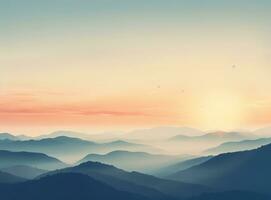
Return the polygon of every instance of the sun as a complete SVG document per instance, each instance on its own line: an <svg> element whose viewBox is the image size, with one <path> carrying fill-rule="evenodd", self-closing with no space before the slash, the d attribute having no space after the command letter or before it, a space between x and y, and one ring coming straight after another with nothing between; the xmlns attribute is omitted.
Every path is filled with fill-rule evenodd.
<svg viewBox="0 0 271 200"><path fill-rule="evenodd" d="M241 97L235 94L221 93L214 93L206 95L201 101L199 112L199 118L200 122L204 128L211 129L221 129L228 130L238 128L240 128L245 116L243 106L244 105L243 100Z"/></svg>

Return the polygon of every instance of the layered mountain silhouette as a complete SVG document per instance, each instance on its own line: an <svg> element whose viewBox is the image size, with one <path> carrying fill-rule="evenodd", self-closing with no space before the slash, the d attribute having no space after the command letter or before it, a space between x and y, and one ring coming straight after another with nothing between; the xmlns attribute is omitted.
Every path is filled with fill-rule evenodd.
<svg viewBox="0 0 271 200"><path fill-rule="evenodd" d="M19 199L36 200L76 200L82 199L101 200L115 199L120 200L150 200L149 198L133 193L123 192L125 191L119 191L107 185L88 176L82 174L74 173L67 173L63 174L58 174L50 176L47 176L37 180L28 181L23 183L11 184L0 184L0 189L1 199L6 200L15 200Z"/></svg>
<svg viewBox="0 0 271 200"><path fill-rule="evenodd" d="M267 145L260 148L254 150L239 152L222 154L214 157L207 161L201 164L188 169L183 171L177 172L169 177L173 180L177 180L192 183L201 184L212 187L220 188L224 190L243 190L271 194L270 186L271 184L271 156L271 145Z"/></svg>
<svg viewBox="0 0 271 200"><path fill-rule="evenodd" d="M27 180L21 177L18 177L14 175L4 172L0 171L0 185L3 183L14 183L23 182Z"/></svg>
<svg viewBox="0 0 271 200"><path fill-rule="evenodd" d="M33 179L38 176L47 172L49 171L45 170L44 170L28 166L24 165L15 165L17 166L13 166L5 168L0 169L3 173L4 172L14 175L18 177L21 177L27 179Z"/></svg>
<svg viewBox="0 0 271 200"><path fill-rule="evenodd" d="M65 130L59 130L46 135L42 135L36 138L37 139L53 138L61 136L71 137L75 138L79 138L85 140L97 141L102 142L108 142L116 140L119 140L124 134L124 132L120 131L109 131L97 133L88 134L88 133L77 132L73 131Z"/></svg>
<svg viewBox="0 0 271 200"><path fill-rule="evenodd" d="M192 142L190 141L197 142L217 142L234 141L238 141L246 139L251 136L249 135L237 132L229 132L217 131L219 132L215 132L204 134L205 135L196 136L178 135L175 136L169 139L169 141L176 142Z"/></svg>
<svg viewBox="0 0 271 200"><path fill-rule="evenodd" d="M150 146L139 144L131 143L123 141L116 141L105 143L97 143L76 138L72 138L64 136L53 138L49 138L38 140L15 141L13 140L0 140L0 150L19 151L26 151L43 153L59 158L63 159L70 162L78 160L87 154L92 152L99 153L107 153L111 151L118 150L131 150L131 151L135 150L142 149L142 151L157 151Z"/></svg>
<svg viewBox="0 0 271 200"><path fill-rule="evenodd" d="M170 149L174 150L173 153L182 151L182 153L193 154L200 154L205 150L226 142L233 141L239 141L252 138L254 136L250 134L244 133L234 132L230 132L216 131L218 132L213 132L197 136L177 135L166 140L165 139L166 149Z"/></svg>
<svg viewBox="0 0 271 200"><path fill-rule="evenodd" d="M58 131L45 135L40 136L36 139L53 138L63 136L79 138L87 140L101 141L116 140L120 139L137 140L154 140L153 135L156 135L155 140L164 140L174 136L182 134L195 136L202 135L205 133L201 131L200 130L188 127L174 127L160 126L162 127L157 127L146 129L140 129L134 130L127 132L119 131L115 131L105 132L97 134L90 134L78 132L64 130L62 131Z"/></svg>
<svg viewBox="0 0 271 200"><path fill-rule="evenodd" d="M163 140L179 135L184 135L197 136L202 135L205 133L201 131L193 128L187 127L154 127L156 128L145 129L141 129L132 131L128 133L124 136L130 139L147 140ZM154 137L155 135L155 139Z"/></svg>
<svg viewBox="0 0 271 200"><path fill-rule="evenodd" d="M259 138L261 139L251 140L245 140L237 142L227 142L220 145L216 147L208 149L203 153L212 154L219 154L229 152L234 152L247 150L251 150L257 148L261 146L266 145L271 143L271 138Z"/></svg>
<svg viewBox="0 0 271 200"><path fill-rule="evenodd" d="M9 133L0 133L0 140L6 140L4 139L13 140L26 140L31 138L29 137L24 135L20 135L16 136Z"/></svg>
<svg viewBox="0 0 271 200"><path fill-rule="evenodd" d="M74 167L67 168L50 172L46 174L42 175L43 176L62 173L82 173L111 186L118 190L129 192L135 192L141 195L151 198L159 199L163 199L165 196L170 197L176 197L180 198L192 196L204 193L204 192L213 191L208 187L195 184L189 184L180 182L161 179L156 177L136 172L128 172L117 168L111 165L108 165L96 162L86 162Z"/></svg>
<svg viewBox="0 0 271 200"><path fill-rule="evenodd" d="M30 166L42 169L46 169L50 170L66 167L68 165L55 158L45 155L47 154L28 152L14 152L2 150L0 150L0 169L3 168L7 168L12 167L18 165L23 165Z"/></svg>
<svg viewBox="0 0 271 200"><path fill-rule="evenodd" d="M205 162L213 157L211 156L208 156L204 157L200 157L186 160L178 162L178 163L161 168L153 172L155 173L152 173L156 176L160 177L164 177L165 178L179 171L181 171L187 169Z"/></svg>
<svg viewBox="0 0 271 200"><path fill-rule="evenodd" d="M138 171L148 173L146 172L151 172L157 169L162 167L176 162L182 160L187 159L190 157L186 155L181 156L163 155L144 153L146 152L139 152L119 151L114 151L104 155L96 154L90 154L83 158L79 163L81 163L89 161L96 161L108 164L111 164L122 169L128 170L131 171Z"/></svg>
<svg viewBox="0 0 271 200"><path fill-rule="evenodd" d="M172 144L181 149L183 144L193 145L197 146L203 143L222 144L203 153L218 154L222 152L231 152L214 156L196 157L185 155L176 156L156 153L160 150L147 145L121 140L99 143L72 137L62 136L31 140L6 133L0 134L0 198L6 200L29 199L68 199L84 199L155 200L245 200L269 200L271 195L271 156L271 138L266 138L243 140L247 138L256 138L252 135L235 132L215 132L202 135L196 130L185 129L194 132L194 137L180 134L176 136L175 133L180 131L180 128L159 127L154 129L139 130L134 132L130 132L131 136L138 134L138 141L146 133L146 141L153 142L147 139L153 131L158 131L158 137L154 145L166 143ZM71 167L54 157L72 160L83 157L76 166ZM166 130L170 130L169 134L170 140L166 137ZM145 173L156 175L155 176L144 174ZM53 136L61 133L54 133ZM157 152L152 153L147 151Z"/></svg>

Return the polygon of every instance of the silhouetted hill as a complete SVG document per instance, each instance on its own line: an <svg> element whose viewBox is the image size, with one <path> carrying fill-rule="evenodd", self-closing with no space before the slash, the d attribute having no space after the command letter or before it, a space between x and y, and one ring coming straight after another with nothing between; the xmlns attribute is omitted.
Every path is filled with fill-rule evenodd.
<svg viewBox="0 0 271 200"><path fill-rule="evenodd" d="M5 172L0 171L0 183L13 183L22 182L26 180L26 179L19 177L13 175ZM2 197L0 195L0 197L1 199ZM0 194L1 195L1 192Z"/></svg>
<svg viewBox="0 0 271 200"><path fill-rule="evenodd" d="M220 145L216 147L208 149L203 153L214 154L219 154L223 153L240 151L249 150L257 148L261 146L266 145L271 143L271 138L259 138L261 139L251 140L245 140L238 142L227 142Z"/></svg>
<svg viewBox="0 0 271 200"><path fill-rule="evenodd" d="M214 193L204 194L198 197L195 197L188 200L270 200L271 198L271 197L263 194L256 193L244 191L226 191L228 192Z"/></svg>
<svg viewBox="0 0 271 200"><path fill-rule="evenodd" d="M203 163L212 158L212 156L205 156L207 157L203 157L195 158L187 160L181 161L175 164L164 167L159 169L154 172L154 175L160 177L165 178L179 171L181 171L202 163Z"/></svg>
<svg viewBox="0 0 271 200"><path fill-rule="evenodd" d="M21 177L27 179L32 179L45 173L48 172L48 171L32 167L23 165L15 165L17 166L13 166L6 168L4 168L0 169L3 173L4 172L14 175L18 177Z"/></svg>
<svg viewBox="0 0 271 200"><path fill-rule="evenodd" d="M177 156L165 155L151 154L144 152L139 152L119 151L114 151L104 155L96 154L90 154L83 158L79 163L81 163L89 161L96 161L108 164L111 164L122 169L133 171L147 172L151 172L154 170L162 167L176 162L176 160L180 160L189 158L189 156Z"/></svg>
<svg viewBox="0 0 271 200"><path fill-rule="evenodd" d="M170 196L178 197L180 198L184 196L191 196L203 193L204 192L211 191L209 188L194 184L189 184L161 179L151 176L143 174L136 172L127 172L110 165L108 165L96 162L86 162L74 167L54 171L47 174L61 173L66 172L72 172L85 174L109 185L110 185L116 189L129 192L135 192L135 191L141 195L152 197L156 196L156 200L159 195L161 200L161 193Z"/></svg>
<svg viewBox="0 0 271 200"><path fill-rule="evenodd" d="M80 200L106 200L110 199L123 200L149 200L148 198L135 194L116 190L109 186L85 175L72 173L68 173L64 174L58 174L50 176L45 177L38 180L27 181L27 182L16 184L0 185L0 189L1 199L6 200L20 200L18 199L27 200Z"/></svg>
<svg viewBox="0 0 271 200"><path fill-rule="evenodd" d="M0 150L19 151L26 151L44 153L48 155L56 157L69 162L76 161L86 155L92 152L99 153L107 153L111 151L118 150L152 150L152 147L145 145L130 143L123 141L116 141L105 143L97 143L76 138L72 138L64 136L60 136L55 138L49 138L38 140L15 141L11 140L0 140Z"/></svg>
<svg viewBox="0 0 271 200"><path fill-rule="evenodd" d="M0 150L0 168L5 168L17 165L25 165L39 168L43 169L47 169L49 170L67 167L67 165L59 160L55 158L47 156L47 155L41 153L23 152L15 152Z"/></svg>
<svg viewBox="0 0 271 200"><path fill-rule="evenodd" d="M245 190L257 192L262 193L267 193L271 194L270 186L271 184L271 145L267 145L260 148L254 150L239 152L223 154L216 156L208 161L201 164L180 172L173 174L170 178L174 180L184 181L185 182L201 184L213 187L221 188L227 190Z"/></svg>

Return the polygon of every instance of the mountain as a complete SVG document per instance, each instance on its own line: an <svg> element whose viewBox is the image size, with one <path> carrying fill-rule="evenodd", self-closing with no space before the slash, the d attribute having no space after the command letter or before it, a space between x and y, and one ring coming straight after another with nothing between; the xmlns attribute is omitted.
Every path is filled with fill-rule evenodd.
<svg viewBox="0 0 271 200"><path fill-rule="evenodd" d="M155 136L155 140L164 140L166 139L180 134L194 136L202 135L203 133L202 131L195 129L187 127L155 127L157 128L145 129L141 129L132 131L128 133L127 132L125 137L126 137L130 139L147 140L154 140L154 136Z"/></svg>
<svg viewBox="0 0 271 200"><path fill-rule="evenodd" d="M80 174L70 173L71 174L66 174L58 174L50 176L45 177L37 180L33 180L22 183L14 184L0 184L1 199L8 200L15 200L20 199L35 200L39 199L40 200L77 200L81 199L102 200L114 199L121 200L151 200L137 194L120 191L117 190L88 176Z"/></svg>
<svg viewBox="0 0 271 200"><path fill-rule="evenodd" d="M217 131L218 132L213 132L197 136L177 135L168 139L164 140L164 144L161 144L160 147L164 147L165 149L170 150L171 153L181 152L183 154L196 154L200 155L205 150L221 144L225 142L234 141L239 141L247 139L253 138L254 136L248 133L233 132L229 132Z"/></svg>
<svg viewBox="0 0 271 200"><path fill-rule="evenodd" d="M271 144L252 150L240 152L222 154L214 157L207 161L201 164L188 169L183 171L178 172L169 177L173 180L177 180L186 182L191 183L202 184L211 187L218 188L222 188L225 190L245 190L255 192L271 194L270 186L271 184L271 156Z"/></svg>
<svg viewBox="0 0 271 200"><path fill-rule="evenodd" d="M55 138L49 138L38 140L15 141L11 140L0 140L0 150L19 151L27 151L43 153L59 158L68 162L73 162L92 152L99 153L107 153L116 150L130 150L155 151L156 149L146 145L124 142L126 141L116 141L105 143L97 143L76 138L72 138L64 136L60 136Z"/></svg>
<svg viewBox="0 0 271 200"><path fill-rule="evenodd" d="M190 156L177 156L165 155L151 154L143 152L139 152L119 151L114 151L107 154L102 155L98 154L90 154L83 158L79 163L81 163L89 161L95 161L113 165L122 169L124 169L130 171L138 171L148 173L146 172L151 172L154 170L170 164L175 163L177 159L178 160L186 159Z"/></svg>
<svg viewBox="0 0 271 200"><path fill-rule="evenodd" d="M177 135L169 139L169 141L178 142L188 142L192 141L197 142L214 142L233 141L237 141L248 138L249 137L247 134L243 134L238 132L229 132L217 131L219 132L214 132L198 136L193 136Z"/></svg>
<svg viewBox="0 0 271 200"><path fill-rule="evenodd" d="M227 142L220 145L216 147L208 149L203 153L212 154L219 154L228 152L232 152L248 150L254 149L264 145L270 144L271 142L271 138L259 138L261 139L251 140L245 140L237 142Z"/></svg>
<svg viewBox="0 0 271 200"><path fill-rule="evenodd" d="M14 175L18 177L21 177L27 179L33 179L38 176L47 172L49 172L48 171L32 167L24 165L15 165L17 166L13 166L5 168L0 169L3 173L4 172Z"/></svg>
<svg viewBox="0 0 271 200"><path fill-rule="evenodd" d="M38 136L37 139L39 140L41 139L54 138L62 136L73 138L88 139L89 135L89 134L78 132L70 131L62 130L60 131L56 131L49 134Z"/></svg>
<svg viewBox="0 0 271 200"><path fill-rule="evenodd" d="M4 139L14 140L18 140L18 138L17 137L12 135L8 133L0 133L0 140L6 140Z"/></svg>
<svg viewBox="0 0 271 200"><path fill-rule="evenodd" d="M100 163L96 162L86 162L74 167L67 168L50 172L46 174L42 175L43 176L61 173L82 173L111 186L118 190L129 192L135 192L141 195L158 199L163 199L164 195L176 197L181 198L185 196L192 196L206 192L211 191L210 188L195 184L189 184L180 182L161 179L156 177L136 172L128 172L117 168L113 166Z"/></svg>
<svg viewBox="0 0 271 200"><path fill-rule="evenodd" d="M199 197L194 197L188 200L270 200L271 197L267 195L257 193L246 191L225 191L227 192L213 193L209 193L198 196Z"/></svg>
<svg viewBox="0 0 271 200"><path fill-rule="evenodd" d="M13 152L2 150L0 150L0 168L6 168L18 165L25 165L39 168L43 169L47 169L49 170L67 167L67 165L59 160L55 159L57 158L50 157L44 154L39 153L25 152Z"/></svg>
<svg viewBox="0 0 271 200"><path fill-rule="evenodd" d="M36 138L37 139L53 138L61 136L71 137L75 138L79 138L84 140L101 141L112 141L120 139L121 137L124 133L121 131L112 131L97 133L92 134L79 132L64 130L59 130L61 131L56 131L46 135L42 135Z"/></svg>
<svg viewBox="0 0 271 200"><path fill-rule="evenodd" d="M30 137L24 135L20 135L16 136L9 133L0 133L0 140L7 140L5 139L12 140L26 140L30 138Z"/></svg>
<svg viewBox="0 0 271 200"><path fill-rule="evenodd" d="M152 174L159 177L165 178L179 171L181 171L189 168L200 164L203 163L212 158L212 156L208 156L204 157L200 157L186 160L178 162L178 163L161 168L157 170Z"/></svg>
<svg viewBox="0 0 271 200"><path fill-rule="evenodd" d="M13 183L22 182L26 180L26 179L19 177L13 175L5 172L0 171L0 185L3 183Z"/></svg>

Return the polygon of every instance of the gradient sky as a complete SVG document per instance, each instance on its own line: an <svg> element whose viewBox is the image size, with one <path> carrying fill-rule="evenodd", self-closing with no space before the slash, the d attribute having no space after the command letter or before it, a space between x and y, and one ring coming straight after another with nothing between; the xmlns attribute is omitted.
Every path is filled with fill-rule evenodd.
<svg viewBox="0 0 271 200"><path fill-rule="evenodd" d="M167 125L180 126L189 126L201 129L249 129L271 125L271 36L271 1L265 0L120 0L0 0L0 131L18 132L35 135L58 129L88 130L104 130L127 129Z"/></svg>

